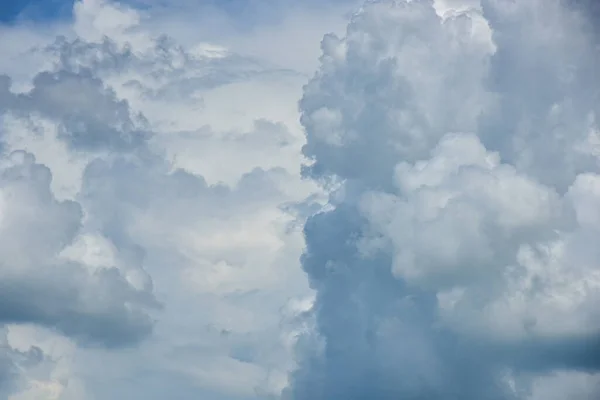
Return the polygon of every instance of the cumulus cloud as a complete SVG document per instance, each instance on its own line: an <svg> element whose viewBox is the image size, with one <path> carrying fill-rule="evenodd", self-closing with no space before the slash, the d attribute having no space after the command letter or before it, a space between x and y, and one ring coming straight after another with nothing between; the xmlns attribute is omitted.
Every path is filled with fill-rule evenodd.
<svg viewBox="0 0 600 400"><path fill-rule="evenodd" d="M13 391L23 385L23 371L36 366L43 362L45 357L43 351L38 347L31 347L25 351L20 351L14 348L9 344L7 336L6 329L2 328L0 346L0 395L6 398Z"/></svg>
<svg viewBox="0 0 600 400"><path fill-rule="evenodd" d="M21 39L28 50L6 47L9 54L25 66L2 65L1 116L2 159L6 170L1 182L8 190L2 215L7 239L0 252L16 261L0 269L7 289L2 291L1 323L12 332L10 347L21 353L36 345L45 358L45 373L31 376L14 361L20 353L10 352L13 384L3 385L7 399L183 398L250 399L276 395L286 383L286 373L292 366L291 349L296 322L294 302L311 297L298 262L303 242L298 222L311 208L301 202L309 195L318 204L321 190L300 176L302 134L297 118L296 102L305 79L303 72L276 65L271 60L196 39L186 43L166 35L145 18L156 18L151 7L148 13L107 1L86 0L75 3L73 23L64 22L46 31L27 31L27 43L19 26L7 31L14 40Z"/></svg>
<svg viewBox="0 0 600 400"><path fill-rule="evenodd" d="M16 114L31 117L38 115L60 123L60 134L68 144L78 150L126 151L140 146L144 139L144 132L137 129L130 115L128 106L126 101L116 99L115 94L104 87L102 82L92 76L91 72L83 71L76 73L64 70L54 72L42 72L33 79L33 88L26 94L13 94L10 89L10 77L3 77L3 92L0 96L4 99L0 105L5 111L11 111Z"/></svg>
<svg viewBox="0 0 600 400"><path fill-rule="evenodd" d="M317 296L313 309L314 327L298 345L299 366L285 395L293 400L342 398L351 399L538 399L557 389L562 397L591 399L597 396L599 314L594 306L599 295L595 211L598 176L595 69L597 62L596 40L582 11L558 1L515 2L500 0L461 2L399 1L370 1L355 14L343 38L332 34L323 38L320 70L307 86L300 104L307 140L303 153L312 159L304 173L324 183L338 182L331 196L332 210L311 217L304 228L307 246L302 262ZM586 389L576 389L574 381L585 382Z"/></svg>
<svg viewBox="0 0 600 400"><path fill-rule="evenodd" d="M41 330L34 325L12 325L2 327L2 343L4 354L9 356L12 361L12 383L2 385L2 398L13 400L58 399L65 399L70 400L91 398L83 386L81 381L74 376L71 356L76 346L62 335L45 330Z"/></svg>
<svg viewBox="0 0 600 400"><path fill-rule="evenodd" d="M107 0L75 1L72 21L0 28L0 143L0 398L10 400L47 399L76 400L123 398L165 399L432 399L489 400L594 399L598 396L600 316L595 307L600 287L598 268L599 189L595 26L583 12L586 2L483 0L379 0L366 2L352 17L344 33L324 35L318 61L318 42L325 31L337 31L351 1L300 5L280 0L267 7L258 2L246 3L246 21L214 4L148 2L142 10ZM306 82L317 60L318 72Z"/></svg>
<svg viewBox="0 0 600 400"><path fill-rule="evenodd" d="M135 291L110 263L92 273L83 265L61 258L61 252L74 241L82 223L82 209L78 203L71 201L56 201L50 189L51 172L44 166L36 163L33 155L23 152L13 152L4 161L2 172L2 215L1 230L3 238L1 251L3 260L0 320L6 323L37 323L57 329L76 338L114 345L135 341L149 332L151 325L150 318L136 305L153 304L151 294Z"/></svg>

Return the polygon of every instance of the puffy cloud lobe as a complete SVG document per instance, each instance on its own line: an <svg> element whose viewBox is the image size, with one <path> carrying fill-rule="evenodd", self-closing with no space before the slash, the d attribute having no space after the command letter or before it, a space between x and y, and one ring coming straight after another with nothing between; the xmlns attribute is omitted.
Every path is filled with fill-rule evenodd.
<svg viewBox="0 0 600 400"><path fill-rule="evenodd" d="M68 373L71 367L69 357L70 349L75 347L68 339L53 333L49 330L42 330L32 325L11 325L4 326L1 330L1 340L4 359L11 360L13 379L9 382L5 381L0 387L0 398L14 400L31 400L40 399L55 400L59 399L66 400L87 398L85 391L78 380Z"/></svg>
<svg viewBox="0 0 600 400"><path fill-rule="evenodd" d="M589 211L583 202L594 201L594 186L597 176L580 176L563 199L553 190L518 174L511 166L494 163L494 157L486 153L475 136L453 135L442 139L429 161L411 166L400 164L397 171L401 196L370 194L365 196L362 209L375 232L388 239L394 255L392 268L395 275L404 281L437 292L440 314L454 329L470 335L476 335L487 341L555 340L581 336L585 344L600 327L593 305L597 299L599 287L594 262L597 256L590 245L594 240L589 227L590 216L575 218ZM479 150L479 160L470 157L470 148ZM552 354L541 345L537 352ZM368 237L365 248L374 251ZM587 368L588 361L581 359L582 367Z"/></svg>
<svg viewBox="0 0 600 400"><path fill-rule="evenodd" d="M138 341L150 332L152 323L145 311L146 307L154 304L151 294L145 291L136 291L111 264L91 271L87 266L64 257L62 252L72 244L79 232L82 224L82 210L78 203L71 201L56 201L50 189L51 172L44 166L36 163L33 156L24 152L14 152L5 160L1 172L1 217L0 230L2 237L0 252L2 254L0 320L5 323L35 323L52 328L83 342L119 346Z"/></svg>
<svg viewBox="0 0 600 400"><path fill-rule="evenodd" d="M598 54L595 50L595 37L589 34L589 23L580 10L572 10L564 7L564 2L551 2L535 1L516 5L500 0L482 1L485 14L491 28L494 42L498 48L491 61L489 75L486 83L494 98L493 105L483 112L480 119L478 133L486 147L493 151L499 151L502 157L525 173L530 174L543 183L565 191L578 173L598 170L595 157L588 153L589 137L597 128L597 89L589 83L597 81Z"/></svg>
<svg viewBox="0 0 600 400"><path fill-rule="evenodd" d="M557 1L539 2L482 1L483 15L474 9L442 18L437 15L432 1L370 1L354 17L344 38L325 37L320 70L307 86L301 103L302 121L308 134L304 152L313 162L305 171L323 182L341 180L341 189L332 195L333 210L313 216L305 226L307 248L302 263L317 294L314 306L315 330L298 348L299 365L286 395L293 400L342 398L479 399L534 399L555 383L553 375L563 369L581 378L581 372L598 373L600 318L594 306L600 293L596 252L597 154L594 146L597 128L594 81L595 45L580 14ZM564 396L598 394L595 387L580 392L564 387Z"/></svg>
<svg viewBox="0 0 600 400"><path fill-rule="evenodd" d="M498 366L488 364L464 339L432 328L435 323L435 301L429 293L408 287L391 274L390 255L380 252L371 257L363 257L357 245L363 233L369 230L367 222L352 207L340 206L334 211L313 217L306 226L307 248L303 263L317 293L314 309L319 338L325 342L322 346L299 348L299 368L292 376L292 384L283 398L302 399L314 398L318 399L341 398L355 399L380 398L384 399L407 398L447 398L500 399L511 398Z"/></svg>
<svg viewBox="0 0 600 400"><path fill-rule="evenodd" d="M32 346L29 350L21 351L12 347L7 340L5 329L0 330L0 397L5 398L12 392L24 385L22 373L38 366L44 362L46 357L42 350L38 347Z"/></svg>
<svg viewBox="0 0 600 400"><path fill-rule="evenodd" d="M489 100L481 86L491 54L491 46L487 37L478 35L478 20L464 15L441 22L430 1L399 2L375 2L368 5L368 11L358 13L349 24L345 39L330 34L323 39L322 65L316 77L306 87L301 103L302 121L307 130L307 143L303 152L315 162L309 169L314 177L321 178L331 175L358 180L371 186L387 187L391 185L393 169L398 160L416 160L425 156L430 148L448 131L471 131L475 128L478 116Z"/></svg>
<svg viewBox="0 0 600 400"><path fill-rule="evenodd" d="M396 174L400 197L375 194L364 196L364 212L377 230L390 239L395 250L394 272L404 280L418 282L426 286L430 283L437 289L462 283L472 277L483 274L482 279L496 280L498 270L515 261L517 250L522 243L533 242L544 239L552 229L557 229L568 222L559 197L554 191L518 174L512 166L499 164L497 155L487 153L475 135L452 135L444 137L433 151L432 158L425 162L417 162L413 167L403 162L397 166Z"/></svg>
<svg viewBox="0 0 600 400"><path fill-rule="evenodd" d="M31 116L40 115L60 123L61 130L60 137L76 150L93 151L111 151L115 152L130 151L142 145L147 137L147 133L141 130L139 118L131 115L127 101L117 99L113 91L107 87L88 70L81 70L76 73L63 70L53 72L49 71L38 74L33 81L33 88L26 94L13 94L10 89L10 79L5 76L1 79L3 83L0 89L0 104L4 112L10 111L18 115Z"/></svg>

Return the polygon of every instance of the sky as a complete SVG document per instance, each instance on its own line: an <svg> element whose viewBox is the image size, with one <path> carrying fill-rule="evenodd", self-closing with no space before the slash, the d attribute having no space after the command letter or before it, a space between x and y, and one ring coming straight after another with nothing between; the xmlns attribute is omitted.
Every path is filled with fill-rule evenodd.
<svg viewBox="0 0 600 400"><path fill-rule="evenodd" d="M43 21L68 18L71 14L73 1L67 0L7 0L2 3L0 10L0 21L3 23L12 23L16 20L21 20L26 18L30 20Z"/></svg>
<svg viewBox="0 0 600 400"><path fill-rule="evenodd" d="M600 39L593 2L574 0L317 0L38 1L4 1L0 11L0 400L337 400L597 400L600 395L600 202Z"/></svg>

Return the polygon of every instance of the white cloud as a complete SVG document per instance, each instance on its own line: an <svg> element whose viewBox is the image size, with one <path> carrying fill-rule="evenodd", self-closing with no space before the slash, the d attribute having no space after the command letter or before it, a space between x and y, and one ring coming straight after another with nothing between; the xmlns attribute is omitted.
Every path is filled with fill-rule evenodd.
<svg viewBox="0 0 600 400"><path fill-rule="evenodd" d="M249 2L243 19L212 4L183 1L137 9L108 0L76 1L72 20L41 27L23 24L1 28L0 93L0 324L0 399L167 399L209 398L218 400L280 398L293 400L410 398L484 400L594 399L598 392L597 303L600 285L595 246L600 231L597 110L594 83L596 63L595 42L582 15L557 1L383 0L366 2L343 30L352 2L293 4L287 1Z"/></svg>
<svg viewBox="0 0 600 400"><path fill-rule="evenodd" d="M304 154L312 159L306 173L321 182L342 182L332 210L310 218L305 227L307 247L302 264L317 292L314 310L316 324L312 334L322 339L299 347L300 365L286 394L291 400L340 398L517 399L543 398L553 391L564 398L597 396L598 347L599 317L594 305L600 295L596 219L598 162L594 148L597 110L594 67L597 63L596 43L583 14L559 1L512 2L508 0L470 1L369 1L352 19L344 36L328 36L324 41L320 70L306 87L301 103L302 122L308 134ZM570 386L576 381L586 385L579 393Z"/></svg>
<svg viewBox="0 0 600 400"><path fill-rule="evenodd" d="M38 323L58 330L76 339L104 343L110 346L137 341L149 332L151 323L143 308L154 303L152 294L143 290L138 291L125 282L122 276L113 270L111 265L91 273L80 263L63 260L59 253L75 239L82 223L82 209L78 203L71 201L56 201L50 189L51 173L48 168L35 162L34 156L23 151L12 152L4 161L1 171L2 181L0 194L1 214L0 225L2 264L2 308L0 319L4 322Z"/></svg>
<svg viewBox="0 0 600 400"><path fill-rule="evenodd" d="M11 387L10 399L196 398L245 399L275 395L287 384L287 373L293 366L292 351L295 309L285 305L310 293L298 261L304 244L298 221L308 212L301 203L308 195L319 201L320 191L315 184L300 178L304 137L298 121L297 103L307 71L274 63L274 53L256 51L266 38L259 32L244 38L229 31L229 39L211 42L216 37L192 32L197 23L172 12L162 19L154 10L136 11L109 1L84 0L75 4L73 24L65 22L44 36L33 27L10 30L11 36L33 50L8 48L12 58L26 65L21 72L6 64L0 98L3 107L1 144L7 153L23 154L45 172L42 218L35 215L9 213L21 226L22 236L10 235L20 247L0 247L7 256L18 250L35 258L24 282L38 282L26 298L31 303L44 293L63 294L67 282L82 303L50 302L47 296L34 304L54 307L49 318L10 320L14 338L24 337L20 346L38 345L49 359L45 376L23 377L18 386ZM59 236L61 226L69 227L67 218L47 219L68 205L78 211L68 235ZM194 36L166 37L164 29L172 20L189 25L178 27ZM48 268L52 258L78 272L65 277ZM297 61L316 56L319 44L315 41L312 54L292 53ZM24 196L13 203L25 210L36 210ZM46 252L27 251L36 245L50 247ZM63 338L66 345L54 347L47 343ZM283 23L286 35L299 28ZM90 346L92 339L113 347ZM90 325L97 320L106 322L100 328ZM133 344L125 349L112 348L118 344ZM314 27L315 32L327 32L328 27ZM71 316L81 323L71 325Z"/></svg>

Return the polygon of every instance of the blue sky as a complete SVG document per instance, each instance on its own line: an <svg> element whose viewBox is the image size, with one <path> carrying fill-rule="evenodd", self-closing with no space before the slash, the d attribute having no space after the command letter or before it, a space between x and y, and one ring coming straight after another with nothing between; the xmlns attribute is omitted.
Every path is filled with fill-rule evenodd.
<svg viewBox="0 0 600 400"><path fill-rule="evenodd" d="M332 5L347 3L357 3L353 0L330 0L326 1L306 0L299 3L289 0L175 0L171 1L163 0L125 0L118 2L133 8L142 9L151 7L167 11L182 9L193 13L205 7L217 9L236 20L239 25L254 25L281 15L291 6L308 7L317 6L321 9L325 4ZM12 24L20 20L32 20L38 22L46 22L61 19L71 18L74 0L3 0L0 6L0 23L7 23Z"/></svg>
<svg viewBox="0 0 600 400"><path fill-rule="evenodd" d="M7 23L13 22L18 18L23 16L29 19L33 19L38 21L42 20L53 20L59 18L63 18L71 14L73 0L3 0L0 6L0 22Z"/></svg>

